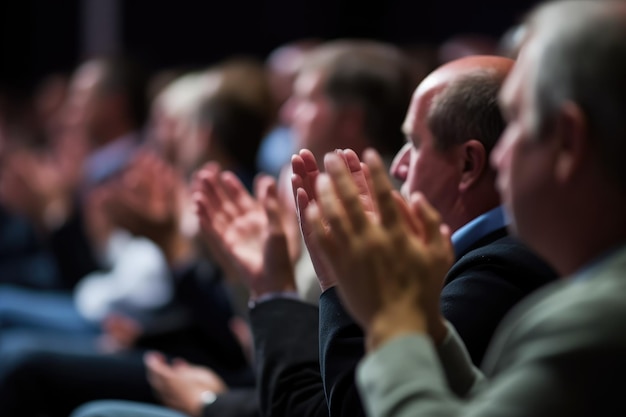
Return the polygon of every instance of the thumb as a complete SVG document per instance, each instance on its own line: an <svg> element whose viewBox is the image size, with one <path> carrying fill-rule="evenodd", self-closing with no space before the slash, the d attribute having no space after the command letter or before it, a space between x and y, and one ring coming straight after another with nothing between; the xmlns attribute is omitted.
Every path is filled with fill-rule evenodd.
<svg viewBox="0 0 626 417"><path fill-rule="evenodd" d="M278 199L277 191L275 182L268 185L267 191L262 202L262 204L267 214L269 230L271 234L280 234L284 233L281 215L281 210Z"/></svg>

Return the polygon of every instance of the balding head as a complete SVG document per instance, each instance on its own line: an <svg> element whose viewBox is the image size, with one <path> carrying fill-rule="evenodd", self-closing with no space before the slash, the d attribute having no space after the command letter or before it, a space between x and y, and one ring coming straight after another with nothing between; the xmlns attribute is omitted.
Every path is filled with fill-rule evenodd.
<svg viewBox="0 0 626 417"><path fill-rule="evenodd" d="M497 104L499 89L514 63L511 59L493 56L472 56L453 61L440 67L425 78L414 93L412 106L407 119L417 117L425 119L434 137L435 146L441 151L471 139L475 139L482 142L488 152L492 149L505 126Z"/></svg>
<svg viewBox="0 0 626 417"><path fill-rule="evenodd" d="M499 205L499 198L495 188L495 174L489 164L489 153L505 127L497 102L500 86L513 63L510 59L488 56L473 56L450 62L431 73L419 86L414 94L403 128L409 142L397 156L391 169L392 175L403 182L402 191L405 197L416 191L422 192L440 213L445 222L454 230L483 213Z"/></svg>

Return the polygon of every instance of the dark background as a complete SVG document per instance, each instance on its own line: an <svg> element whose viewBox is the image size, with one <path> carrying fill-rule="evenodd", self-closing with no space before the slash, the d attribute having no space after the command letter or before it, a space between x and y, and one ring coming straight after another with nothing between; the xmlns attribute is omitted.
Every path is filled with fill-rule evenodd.
<svg viewBox="0 0 626 417"><path fill-rule="evenodd" d="M520 20L535 0L286 0L120 0L121 14L121 31L123 50L152 70L176 66L196 66L208 64L234 54L247 54L262 58L276 46L292 40L311 37L326 39L341 37L369 37L405 45L416 43L438 43L458 33L476 33L499 36L508 28ZM81 59L81 0L0 0L0 87L28 91L46 74L59 71L69 72Z"/></svg>

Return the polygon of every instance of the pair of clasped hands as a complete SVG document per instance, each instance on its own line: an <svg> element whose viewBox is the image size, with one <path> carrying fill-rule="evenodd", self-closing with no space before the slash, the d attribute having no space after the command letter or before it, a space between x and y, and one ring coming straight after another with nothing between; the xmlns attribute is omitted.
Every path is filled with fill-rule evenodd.
<svg viewBox="0 0 626 417"><path fill-rule="evenodd" d="M373 350L392 338L409 333L427 333L437 342L445 338L446 328L439 307L439 296L445 275L454 261L449 229L423 195L414 193L407 202L393 189L380 156L373 150L364 151L363 163L353 150L338 150L324 156L325 173L321 173L312 152L303 150L292 157L292 186L300 228L323 291L336 285L346 308L365 331L368 350ZM233 173L220 171L218 166L210 163L197 173L194 183L194 198L204 238L227 274L241 277L249 287L252 300L267 294L294 291L294 262L297 257L286 232L289 222L295 221L293 210L281 203L276 183L270 176L260 176L255 182L254 195L249 194Z"/></svg>

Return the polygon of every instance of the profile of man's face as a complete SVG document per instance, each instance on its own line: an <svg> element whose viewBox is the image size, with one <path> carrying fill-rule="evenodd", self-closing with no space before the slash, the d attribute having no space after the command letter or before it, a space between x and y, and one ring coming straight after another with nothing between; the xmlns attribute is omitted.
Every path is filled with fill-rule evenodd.
<svg viewBox="0 0 626 417"><path fill-rule="evenodd" d="M453 151L442 151L436 148L435 139L428 125L427 119L433 96L433 92L418 89L413 97L403 126L403 130L407 139L407 143L396 156L390 170L392 176L402 182L401 191L406 200L414 192L421 192L441 214L445 221L450 221L449 216L456 197L459 180L459 175Z"/></svg>
<svg viewBox="0 0 626 417"><path fill-rule="evenodd" d="M497 187L504 205L511 218L514 231L529 243L538 240L542 234L541 224L546 212L546 203L551 197L549 182L554 169L552 155L547 141L536 137L536 112L535 103L536 77L539 68L540 46L537 42L528 42L521 51L519 58L510 74L506 79L500 94L500 103L507 125L491 156L491 163L497 171Z"/></svg>

